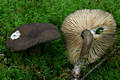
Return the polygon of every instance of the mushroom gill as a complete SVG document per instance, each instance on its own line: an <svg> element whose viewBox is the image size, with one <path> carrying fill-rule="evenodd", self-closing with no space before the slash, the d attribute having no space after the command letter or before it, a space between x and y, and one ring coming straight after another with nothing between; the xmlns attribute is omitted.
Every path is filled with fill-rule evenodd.
<svg viewBox="0 0 120 80"><path fill-rule="evenodd" d="M103 55L104 55L106 50L113 44L116 38L116 25L115 21L113 17L110 13L102 11L103 10L95 9L92 10L86 9L82 10L79 10L69 15L64 21L61 29L63 33L66 45L67 50L68 58L71 64L76 64L79 59L82 58L87 58L87 63L92 63L94 62L98 59ZM86 29L90 31L93 36L93 40L90 47L89 51L84 54L86 55L80 56L84 53L80 53L82 52L82 47L84 46L83 42L84 43L82 36L81 36L83 31L87 30Z"/></svg>

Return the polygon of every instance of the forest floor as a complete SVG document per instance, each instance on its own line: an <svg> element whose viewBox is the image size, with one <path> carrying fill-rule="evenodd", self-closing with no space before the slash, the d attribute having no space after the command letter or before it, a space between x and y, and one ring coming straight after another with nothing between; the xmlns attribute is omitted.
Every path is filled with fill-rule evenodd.
<svg viewBox="0 0 120 80"><path fill-rule="evenodd" d="M67 80L73 67L74 66L70 64L67 59L67 53L65 48L64 45L63 37L61 35L61 38L57 40L41 44L40 45L42 48L42 53L31 53L31 48L25 51L19 52L12 52L6 48L6 43L10 35L15 28L22 25L26 24L37 23L35 22L44 23L51 23L57 26L59 30L60 34L62 34L60 29L63 21L64 21L65 17L74 12L77 10L88 9L100 9L108 12L112 14L114 17L116 21L117 25L117 32L118 36L116 42L115 41L115 46L120 46L120 0L1 0L0 3L0 54L5 54L5 56L4 57L0 57L0 80ZM120 80L120 54L117 55L112 57L108 60L105 62L98 68L87 77L86 80ZM83 74L87 73L91 68L100 61L99 59L96 63L92 64L86 68L83 72Z"/></svg>

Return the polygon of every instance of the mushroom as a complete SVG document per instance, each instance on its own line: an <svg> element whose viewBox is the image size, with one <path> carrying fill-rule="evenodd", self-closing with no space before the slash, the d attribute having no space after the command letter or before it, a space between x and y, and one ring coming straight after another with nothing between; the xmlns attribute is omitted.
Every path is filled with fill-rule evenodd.
<svg viewBox="0 0 120 80"><path fill-rule="evenodd" d="M56 26L52 24L46 23L36 23L32 24L26 24L16 28L11 35L8 41L7 42L6 46L8 46L6 47L12 51L19 51L26 50L26 49L31 47L37 44L47 42L54 40L57 40L60 36L60 35Z"/></svg>
<svg viewBox="0 0 120 80"><path fill-rule="evenodd" d="M73 68L74 76L74 77L78 77L79 73L80 75L80 69L78 68L82 68L84 66L94 62L100 58L101 58L102 55L104 55L106 50L111 46L112 46L116 38L116 23L113 17L110 13L102 11L103 10L95 9L92 10L86 9L82 10L79 10L71 14L67 17L66 18L63 23L62 26L61 30L62 30L66 45L68 57L68 59L70 62L70 63L74 65L74 70ZM76 78L73 80L77 80L77 78Z"/></svg>

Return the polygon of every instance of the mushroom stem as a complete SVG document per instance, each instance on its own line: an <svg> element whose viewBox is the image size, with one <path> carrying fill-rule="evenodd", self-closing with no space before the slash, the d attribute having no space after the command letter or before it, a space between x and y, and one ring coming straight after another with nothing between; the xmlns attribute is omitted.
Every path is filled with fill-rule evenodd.
<svg viewBox="0 0 120 80"><path fill-rule="evenodd" d="M85 65L86 62L85 61L84 55L85 57L89 52L91 45L93 41L93 37L92 33L88 30L87 29L83 31L81 35L83 39L82 47L79 60L78 61L74 66L74 68L72 72L74 79L71 80L79 80L79 79L81 75L81 70Z"/></svg>
<svg viewBox="0 0 120 80"><path fill-rule="evenodd" d="M84 56L89 53L90 48L93 41L93 37L92 33L88 30L87 29L83 31L81 35L83 39L82 47L80 55L80 59Z"/></svg>
<svg viewBox="0 0 120 80"><path fill-rule="evenodd" d="M40 54L41 52L41 48L39 43L38 45L34 46L30 49L30 53L32 53L32 55ZM34 53L36 54L33 54Z"/></svg>

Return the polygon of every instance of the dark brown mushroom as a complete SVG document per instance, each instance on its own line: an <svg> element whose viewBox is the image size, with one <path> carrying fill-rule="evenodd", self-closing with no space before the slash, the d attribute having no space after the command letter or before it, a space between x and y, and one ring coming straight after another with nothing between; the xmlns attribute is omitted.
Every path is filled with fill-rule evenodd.
<svg viewBox="0 0 120 80"><path fill-rule="evenodd" d="M12 51L19 51L26 50L26 49L31 47L37 44L47 42L54 40L57 40L60 36L60 35L56 26L52 24L46 23L36 23L32 24L26 24L22 26L18 27L14 30L6 44L7 48L11 50Z"/></svg>

